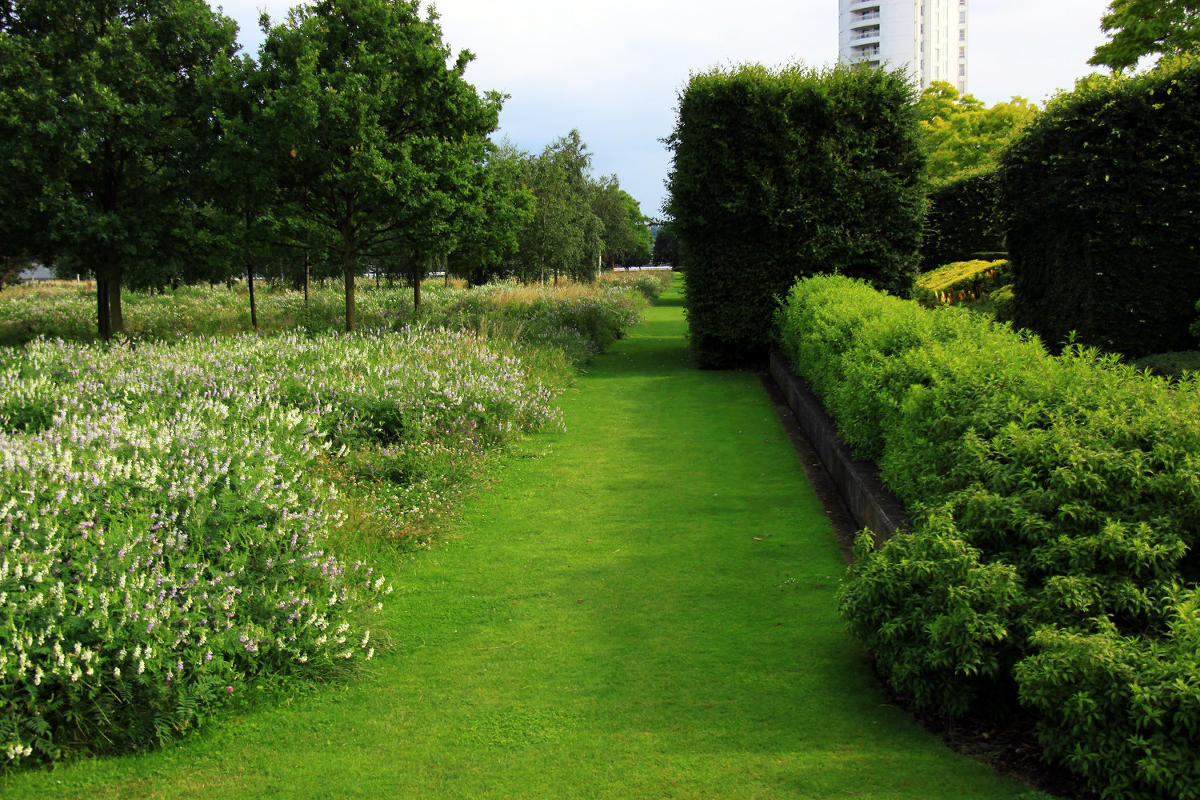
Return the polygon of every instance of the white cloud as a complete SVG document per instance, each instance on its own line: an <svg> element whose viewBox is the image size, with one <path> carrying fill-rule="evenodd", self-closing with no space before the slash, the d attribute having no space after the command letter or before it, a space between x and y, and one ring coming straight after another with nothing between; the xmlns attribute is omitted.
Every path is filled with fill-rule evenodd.
<svg viewBox="0 0 1200 800"><path fill-rule="evenodd" d="M466 74L480 90L498 90L511 95L501 118L501 133L526 150L536 151L573 128L578 128L592 151L597 174L617 173L622 185L641 202L644 213L657 214L665 192L663 182L669 167L669 154L657 140L670 134L677 95L691 73L721 65L751 61L774 65L801 61L813 67L831 64L837 56L837 0L745 0L735 3L701 0L611 0L601 3L566 3L561 0L441 0L436 4L446 42L455 50L468 49L477 56ZM1109 0L970 0L969 90L990 104L1018 95L1037 102L1092 70L1085 62L1102 38L1098 22ZM262 9L280 21L290 4L276 0L265 3L237 1L224 6L242 27L242 39L252 54L258 44L257 19Z"/></svg>

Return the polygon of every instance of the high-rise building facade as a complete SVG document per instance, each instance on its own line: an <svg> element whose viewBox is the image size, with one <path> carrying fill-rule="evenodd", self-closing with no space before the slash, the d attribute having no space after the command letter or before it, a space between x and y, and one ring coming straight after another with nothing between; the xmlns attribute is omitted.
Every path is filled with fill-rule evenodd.
<svg viewBox="0 0 1200 800"><path fill-rule="evenodd" d="M935 81L944 81L956 86L960 93L967 93L967 0L839 0L839 59L846 63L865 63L871 66L887 65L892 68L907 67L921 90Z"/></svg>

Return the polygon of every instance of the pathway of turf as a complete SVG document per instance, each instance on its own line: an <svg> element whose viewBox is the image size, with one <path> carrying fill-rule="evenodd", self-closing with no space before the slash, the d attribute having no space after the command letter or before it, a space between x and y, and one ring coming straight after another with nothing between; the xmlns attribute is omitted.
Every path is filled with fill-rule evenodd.
<svg viewBox="0 0 1200 800"><path fill-rule="evenodd" d="M534 438L498 481L471 504L451 539L397 568L399 591L390 604L396 646L366 677L277 709L244 715L210 734L141 758L103 759L9 782L4 793L15 797L412 798L1014 798L1026 790L951 752L887 703L832 608L842 564L827 523L758 380L753 374L697 372L687 362L678 296L668 296L633 335L600 360L563 402L569 432Z"/></svg>

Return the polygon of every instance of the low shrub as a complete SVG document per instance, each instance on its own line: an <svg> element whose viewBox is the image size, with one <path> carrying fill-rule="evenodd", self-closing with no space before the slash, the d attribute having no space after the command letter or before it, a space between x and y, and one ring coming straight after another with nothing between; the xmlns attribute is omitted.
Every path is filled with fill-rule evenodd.
<svg viewBox="0 0 1200 800"><path fill-rule="evenodd" d="M860 455L878 460L883 478L907 505L915 525L873 553L863 550L843 589L842 608L852 626L874 649L882 672L920 706L948 716L1000 710L1018 691L1013 669L1039 653L1051 629L1086 637L1111 631L1146 648L1169 647L1179 617L1178 590L1200 579L1200 380L1169 384L1093 350L1073 346L1061 357L1050 356L1035 338L957 308L926 310L844 278L817 278L797 283L779 317L782 344L797 372L810 381L849 443ZM1183 705L1190 712L1163 719L1164 729L1186 740L1200 724L1200 706ZM1043 717L1043 737L1052 753L1055 741L1072 735L1061 718ZM1092 722L1132 736L1125 719L1114 711ZM1104 785L1099 772L1080 772L1096 786ZM1160 796L1132 790L1121 797Z"/></svg>
<svg viewBox="0 0 1200 800"><path fill-rule="evenodd" d="M994 703L998 699L991 695L1013 663L1010 624L1017 617L1023 591L1014 568L1001 562L981 563L979 551L966 543L946 513L930 515L920 536L903 535L876 555L872 554L874 539L868 532L859 536L855 548L856 558L839 599L839 610L850 623L852 632L873 652L881 673L890 684L921 708L936 709L951 717L962 716L986 699Z"/></svg>
<svg viewBox="0 0 1200 800"><path fill-rule="evenodd" d="M1195 373L1200 372L1200 350L1161 353L1145 356L1134 361L1134 365L1140 369L1147 369L1157 375L1173 378L1182 378L1188 373Z"/></svg>
<svg viewBox="0 0 1200 800"><path fill-rule="evenodd" d="M652 302L658 298L665 289L674 279L673 272L669 270L655 270L651 271L620 272L612 271L604 272L601 277L601 283L634 289L642 294L647 300Z"/></svg>
<svg viewBox="0 0 1200 800"><path fill-rule="evenodd" d="M1040 737L1047 754L1068 766L1106 797L1173 798L1192 800L1200 797L1200 632L1200 615L1195 590L1173 599L1167 631L1160 639L1122 635L1110 624L1091 634L1045 627L1031 637L1036 652L1015 667L1022 702L1041 716Z"/></svg>
<svg viewBox="0 0 1200 800"><path fill-rule="evenodd" d="M919 294L916 298L926 306L955 304L970 300L977 300L990 293L992 289L1006 284L1010 279L1007 260L986 261L980 260L949 263L917 277L916 288Z"/></svg>
<svg viewBox="0 0 1200 800"><path fill-rule="evenodd" d="M662 278L632 278L630 282L606 282L601 285L566 283L559 288L513 284L495 284L468 290L432 281L424 283L421 311L414 311L410 288L364 285L357 294L356 311L361 332L396 330L417 322L457 330L468 317L471 329L565 350L573 364L591 359L637 319L648 292L656 292ZM188 286L154 295L138 291L123 292L126 328L125 337L141 341L171 341L183 336L230 336L250 330L249 297L242 285L231 290L223 286ZM51 286L15 289L0 294L0 344L19 345L39 337L88 342L96 339L94 290L87 284L61 282ZM310 334L341 331L344 326L344 298L340 284L332 282L323 287L313 286L306 301L302 292L266 287L256 288L259 334L273 335L302 328Z"/></svg>

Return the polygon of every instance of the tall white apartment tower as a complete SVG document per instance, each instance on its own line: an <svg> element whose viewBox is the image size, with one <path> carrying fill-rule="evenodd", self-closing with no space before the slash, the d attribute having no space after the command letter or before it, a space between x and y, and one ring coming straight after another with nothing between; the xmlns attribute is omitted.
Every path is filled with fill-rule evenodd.
<svg viewBox="0 0 1200 800"><path fill-rule="evenodd" d="M870 66L887 65L892 68L907 68L921 90L934 81L945 81L956 87L960 93L967 93L967 0L839 0L839 59L845 63L865 63Z"/></svg>

